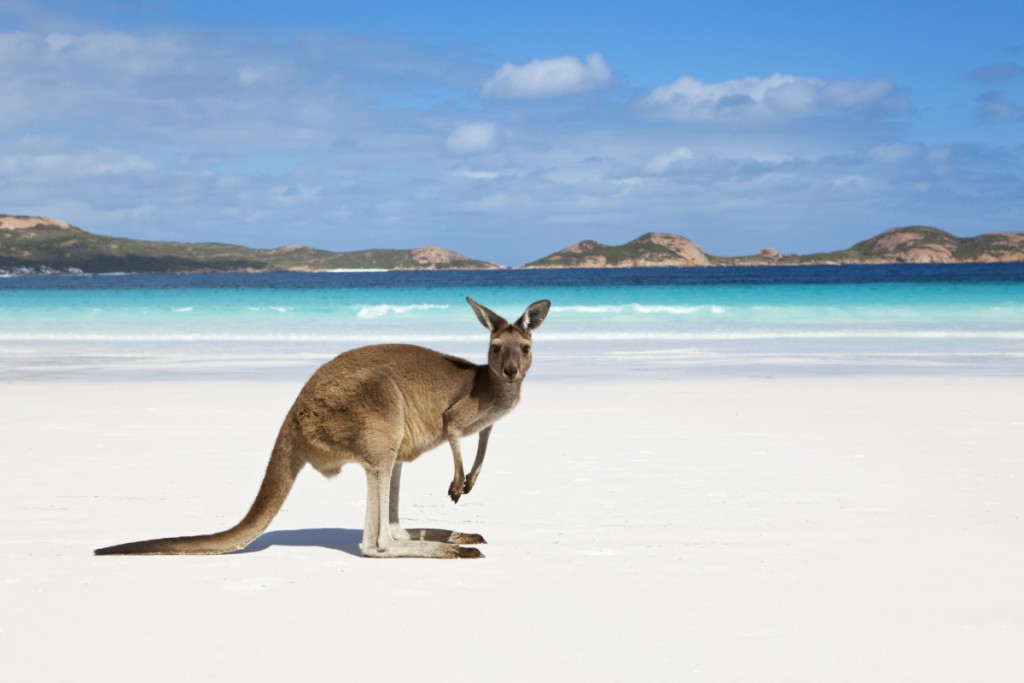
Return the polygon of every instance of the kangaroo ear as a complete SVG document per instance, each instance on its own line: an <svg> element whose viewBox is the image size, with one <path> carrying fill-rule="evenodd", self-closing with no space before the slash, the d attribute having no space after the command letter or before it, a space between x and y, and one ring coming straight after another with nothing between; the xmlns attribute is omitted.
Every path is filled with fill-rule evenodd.
<svg viewBox="0 0 1024 683"><path fill-rule="evenodd" d="M540 300L528 306L526 310L515 325L529 332L539 328L544 321L552 303L548 300Z"/></svg>
<svg viewBox="0 0 1024 683"><path fill-rule="evenodd" d="M489 330L493 332L503 327L508 327L508 322L503 318L484 306L476 302L467 296L466 300L473 309L481 324Z"/></svg>

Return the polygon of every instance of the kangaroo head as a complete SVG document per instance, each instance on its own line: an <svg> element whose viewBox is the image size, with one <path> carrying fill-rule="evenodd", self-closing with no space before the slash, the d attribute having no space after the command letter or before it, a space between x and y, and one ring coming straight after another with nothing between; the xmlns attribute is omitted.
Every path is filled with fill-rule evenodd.
<svg viewBox="0 0 1024 683"><path fill-rule="evenodd" d="M532 364L532 332L542 324L550 308L550 300L541 300L531 304L517 321L511 324L502 317L466 296L467 301L474 311L481 324L490 331L490 349L488 355L488 366L492 375L510 383L521 381Z"/></svg>

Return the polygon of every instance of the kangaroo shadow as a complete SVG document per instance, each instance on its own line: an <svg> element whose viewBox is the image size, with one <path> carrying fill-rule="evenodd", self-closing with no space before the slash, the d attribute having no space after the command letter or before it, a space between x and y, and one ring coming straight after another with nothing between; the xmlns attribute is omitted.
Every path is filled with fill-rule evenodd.
<svg viewBox="0 0 1024 683"><path fill-rule="evenodd" d="M317 529L302 529L273 531L264 533L247 546L230 554L244 554L262 551L274 546L309 547L321 547L333 550L338 550L354 556L361 556L360 545L363 533L362 529L321 528Z"/></svg>

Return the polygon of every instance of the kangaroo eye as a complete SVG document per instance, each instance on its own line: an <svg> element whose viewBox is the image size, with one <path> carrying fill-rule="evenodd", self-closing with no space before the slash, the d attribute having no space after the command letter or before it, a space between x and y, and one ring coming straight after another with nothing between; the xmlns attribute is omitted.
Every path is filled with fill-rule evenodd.
<svg viewBox="0 0 1024 683"><path fill-rule="evenodd" d="M525 354L529 354L531 349L532 348L528 345L524 345L523 347L522 345L522 353Z"/></svg>
<svg viewBox="0 0 1024 683"><path fill-rule="evenodd" d="M501 348L501 346L496 344L491 346L491 353L496 354L500 352Z"/></svg>

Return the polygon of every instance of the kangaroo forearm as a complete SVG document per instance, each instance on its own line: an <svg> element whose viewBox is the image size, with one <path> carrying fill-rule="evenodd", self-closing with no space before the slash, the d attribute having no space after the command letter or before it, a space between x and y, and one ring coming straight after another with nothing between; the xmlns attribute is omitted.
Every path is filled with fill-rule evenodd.
<svg viewBox="0 0 1024 683"><path fill-rule="evenodd" d="M492 428L489 426L479 433L477 452L469 475L475 479L483 463L486 453L489 438Z"/></svg>
<svg viewBox="0 0 1024 683"><path fill-rule="evenodd" d="M451 447L454 463L454 476L449 489L449 495L454 502L458 502L463 492L465 481L465 477L458 434L449 433L448 439Z"/></svg>
<svg viewBox="0 0 1024 683"><path fill-rule="evenodd" d="M455 477L460 478L464 477L464 470L459 439L457 436L451 435L448 439L453 455Z"/></svg>
<svg viewBox="0 0 1024 683"><path fill-rule="evenodd" d="M479 433L477 452L473 465L464 485L464 493L469 493L475 485L477 479L485 457L488 442L491 430L490 425Z"/></svg>

